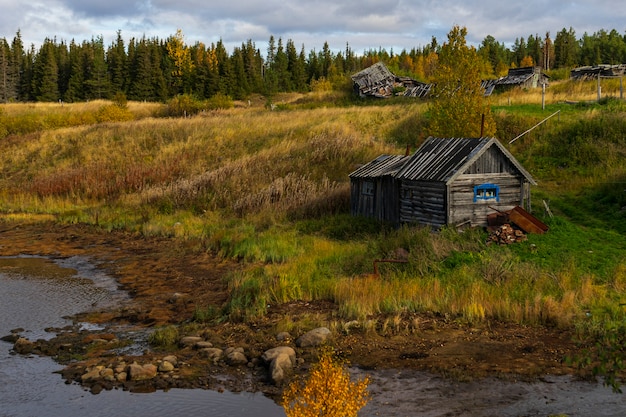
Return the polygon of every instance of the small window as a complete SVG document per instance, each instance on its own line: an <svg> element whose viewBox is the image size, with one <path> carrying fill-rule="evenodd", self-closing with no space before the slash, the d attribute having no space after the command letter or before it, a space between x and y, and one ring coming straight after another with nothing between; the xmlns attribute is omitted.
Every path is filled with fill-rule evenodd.
<svg viewBox="0 0 626 417"><path fill-rule="evenodd" d="M364 181L361 186L361 191L363 195L374 195L374 182L368 181Z"/></svg>
<svg viewBox="0 0 626 417"><path fill-rule="evenodd" d="M494 200L499 202L499 192L500 186L490 183L486 183L474 187L474 197L473 201L476 202L480 200Z"/></svg>

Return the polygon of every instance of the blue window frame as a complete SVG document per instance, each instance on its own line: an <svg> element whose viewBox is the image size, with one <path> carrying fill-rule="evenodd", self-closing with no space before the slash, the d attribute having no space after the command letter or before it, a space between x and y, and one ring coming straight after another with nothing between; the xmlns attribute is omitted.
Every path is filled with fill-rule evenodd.
<svg viewBox="0 0 626 417"><path fill-rule="evenodd" d="M491 183L485 183L480 185L474 186L474 196L473 201L476 202L480 200L484 201L485 200L494 200L499 203L499 194L500 188L498 185Z"/></svg>

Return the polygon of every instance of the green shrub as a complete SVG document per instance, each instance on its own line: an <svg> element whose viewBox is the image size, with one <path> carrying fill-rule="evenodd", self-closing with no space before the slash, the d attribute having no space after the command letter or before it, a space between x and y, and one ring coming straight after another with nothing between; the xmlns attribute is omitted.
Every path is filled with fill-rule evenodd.
<svg viewBox="0 0 626 417"><path fill-rule="evenodd" d="M185 95L180 95L169 100L167 104L167 115L175 117L184 117L194 115L198 113L205 108L202 102L190 95L184 94Z"/></svg>
<svg viewBox="0 0 626 417"><path fill-rule="evenodd" d="M151 346L162 348L171 348L175 347L178 343L179 338L179 334L178 327L173 325L158 328L149 336L148 340Z"/></svg>
<svg viewBox="0 0 626 417"><path fill-rule="evenodd" d="M110 105L106 105L97 110L96 118L99 123L129 121L134 119L134 115L127 109L123 108L116 104L112 104Z"/></svg>
<svg viewBox="0 0 626 417"><path fill-rule="evenodd" d="M207 110L227 109L232 108L234 105L232 98L228 96L221 93L218 93L213 96L207 100L206 105Z"/></svg>

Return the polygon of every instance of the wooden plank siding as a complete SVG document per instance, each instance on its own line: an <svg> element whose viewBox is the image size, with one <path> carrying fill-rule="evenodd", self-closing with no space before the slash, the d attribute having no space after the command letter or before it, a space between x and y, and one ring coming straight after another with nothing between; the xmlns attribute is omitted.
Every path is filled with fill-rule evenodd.
<svg viewBox="0 0 626 417"><path fill-rule="evenodd" d="M399 219L401 223L411 223L415 222L434 226L438 227L446 224L446 202L445 195L446 189L445 184L438 182L416 181L405 180L400 182L400 217Z"/></svg>
<svg viewBox="0 0 626 417"><path fill-rule="evenodd" d="M396 182L390 176L374 179L364 179L351 181L351 214L374 218L385 222L398 223L399 206L399 200L397 196L398 190ZM373 194L367 194L363 193L363 187L365 182L372 182Z"/></svg>
<svg viewBox="0 0 626 417"><path fill-rule="evenodd" d="M492 207L502 211L508 210L518 205L522 206L525 196L523 183L520 177L509 174L486 175L482 174L471 174L469 175L460 175L449 187L450 203L449 201L448 223L457 225L469 221L472 226L487 226L487 215L494 213ZM492 183L499 186L499 198L497 202L495 199L489 200L480 200L474 201L474 187L485 183Z"/></svg>
<svg viewBox="0 0 626 417"><path fill-rule="evenodd" d="M492 146L488 149L475 161L467 167L463 174L476 174L499 173L509 173L513 174L518 172L515 167L507 157L501 153L497 147Z"/></svg>

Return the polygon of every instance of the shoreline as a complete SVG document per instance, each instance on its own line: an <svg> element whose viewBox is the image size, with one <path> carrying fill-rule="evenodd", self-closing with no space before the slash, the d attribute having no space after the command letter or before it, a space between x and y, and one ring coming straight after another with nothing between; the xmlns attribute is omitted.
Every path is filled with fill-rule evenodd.
<svg viewBox="0 0 626 417"><path fill-rule="evenodd" d="M57 225L52 223L17 224L0 224L0 256L37 255L59 258L83 255L111 275L132 298L118 307L77 315L76 320L105 325L104 331L80 331L66 329L50 342L33 348L67 366L61 374L67 383L79 383L94 391L117 388L140 391L175 388L204 388L259 392L277 399L283 389L268 379L267 364L260 360L264 352L279 345L294 348L298 361L294 369L296 375L304 374L316 358L316 347L298 347L294 341L314 323L324 324L331 329L330 343L340 357L361 371L410 370L429 372L452 380L467 381L484 378L535 380L545 375L577 375L576 370L562 363L565 357L577 353L579 348L572 340L573 336L568 330L490 322L476 326L469 326L432 314L409 314L401 316L371 318L379 323L392 320L395 324L384 334L357 326L350 327L336 318L336 307L333 303L299 301L270 307L266 316L255 322L211 325L194 324L190 321L197 306L220 305L228 298L223 275L242 266L234 262L216 258L198 249L197 243L160 238L148 238L125 232L109 232L85 225ZM196 346L179 346L178 350L162 352L152 349L137 355L116 355L114 350L129 343L125 335L131 330L149 332L166 325L186 326L186 336L198 336L218 350L241 349L246 357L246 363L230 364L224 359L214 361ZM84 379L86 373L98 366L112 369L122 364L126 367L134 362L143 365L151 364L158 368L165 356L176 356L183 366L151 379L121 382L102 378ZM278 341L278 324L288 316L293 323L292 336Z"/></svg>

